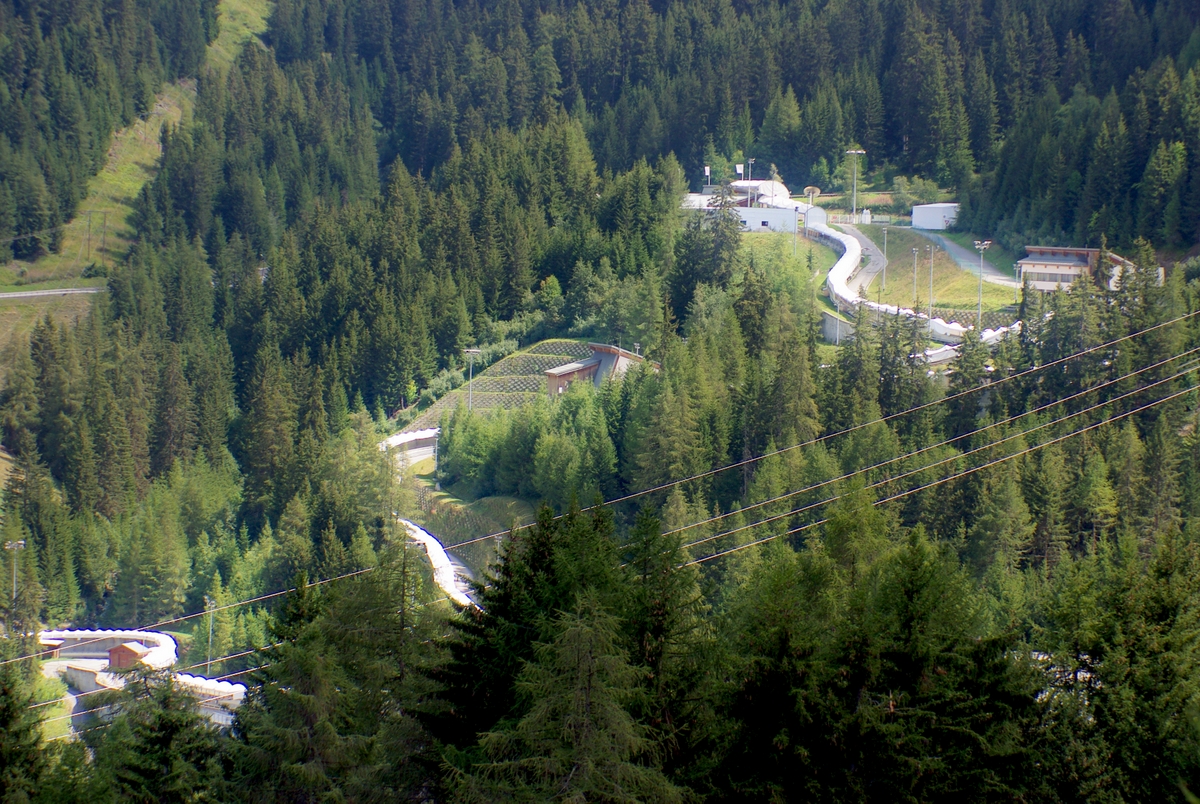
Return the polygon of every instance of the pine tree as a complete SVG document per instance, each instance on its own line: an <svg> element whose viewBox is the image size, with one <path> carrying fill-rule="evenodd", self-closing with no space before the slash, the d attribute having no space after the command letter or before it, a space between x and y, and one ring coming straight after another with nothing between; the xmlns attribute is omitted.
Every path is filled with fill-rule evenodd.
<svg viewBox="0 0 1200 804"><path fill-rule="evenodd" d="M95 754L94 772L103 775L113 801L168 804L222 798L224 789L217 729L197 711L195 698L179 688L169 674L135 670L120 694L110 725L93 735L90 745Z"/></svg>
<svg viewBox="0 0 1200 804"><path fill-rule="evenodd" d="M624 630L631 635L634 648L633 661L646 671L646 696L633 711L646 710L642 721L648 725L663 748L668 762L676 761L690 741L697 740L697 710L702 708L696 694L713 662L714 640L704 621L707 610L694 567L680 567L688 558L679 534L664 536L658 520L645 507L639 514L627 547L629 558L626 566L631 594L625 603Z"/></svg>
<svg viewBox="0 0 1200 804"><path fill-rule="evenodd" d="M479 741L489 760L471 774L456 774L451 777L458 801L481 801L559 798L565 800L680 802L682 793L652 766L639 761L650 749L644 728L633 719L627 708L636 694L640 673L629 662L620 646L618 621L602 607L595 592L581 592L571 610L556 618L550 642L537 645L534 657L516 680L520 695L530 703L528 713L508 729L488 732Z"/></svg>
<svg viewBox="0 0 1200 804"><path fill-rule="evenodd" d="M30 707L33 698L26 689L20 666L16 664L0 665L0 800L7 802L32 801L42 787L47 769L46 755L41 743L42 727L36 711Z"/></svg>
<svg viewBox="0 0 1200 804"><path fill-rule="evenodd" d="M196 442L196 426L193 405L193 394L185 378L179 348L174 344L168 344L161 369L157 411L151 449L151 468L155 475L167 475L177 460L188 460Z"/></svg>

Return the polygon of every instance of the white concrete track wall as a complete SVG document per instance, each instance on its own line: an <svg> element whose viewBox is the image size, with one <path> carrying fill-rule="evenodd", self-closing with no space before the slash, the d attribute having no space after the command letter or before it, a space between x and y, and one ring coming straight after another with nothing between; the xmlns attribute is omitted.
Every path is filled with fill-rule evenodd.
<svg viewBox="0 0 1200 804"><path fill-rule="evenodd" d="M927 315L911 309L873 302L859 297L848 286L849 279L859 267L862 256L861 246L855 238L821 224L812 224L809 228L817 237L841 252L841 256L829 272L826 282L830 297L840 311L853 311L860 307L890 315L896 315L928 321L931 339L946 344L957 344L972 327L934 317L931 322ZM994 345L1009 332L1019 330L1020 321L1010 326L997 329L985 329L982 334L982 341L988 345ZM935 349L926 350L925 357L928 363L938 363L950 359L955 351L953 346L948 345Z"/></svg>
<svg viewBox="0 0 1200 804"><path fill-rule="evenodd" d="M145 630L49 630L40 632L39 637L43 645L57 650L58 659L68 661L59 667L69 685L83 692L89 692L101 689L119 689L125 684L122 676L107 671L108 650L121 644L134 641L149 649L141 663L157 670L164 670L174 666L178 658L176 642L169 634ZM227 726L232 722L233 712L241 703L247 691L245 685L177 672L173 677L174 681L197 698L200 712L214 722ZM71 659L84 660L71 664Z"/></svg>

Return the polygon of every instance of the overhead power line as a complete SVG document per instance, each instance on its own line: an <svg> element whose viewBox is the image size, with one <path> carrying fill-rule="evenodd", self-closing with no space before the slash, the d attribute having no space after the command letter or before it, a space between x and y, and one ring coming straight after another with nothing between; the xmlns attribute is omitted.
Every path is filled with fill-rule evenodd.
<svg viewBox="0 0 1200 804"><path fill-rule="evenodd" d="M872 502L873 507L882 505L969 475L1061 442L1106 425L1145 411L1193 392L1195 389L1191 388L1176 392L1155 401L1042 443L949 476ZM828 519L824 518L789 530L782 534L776 534L703 557L684 562L680 568L703 563L772 541L783 536L790 536L827 523Z"/></svg>
<svg viewBox="0 0 1200 804"><path fill-rule="evenodd" d="M707 478L729 470L752 464L767 458L827 441L877 424L886 422L949 402L959 398L986 390L992 390L1001 385L1065 363L1083 356L1107 349L1140 336L1193 318L1200 314L1198 310L1112 340L1000 378L986 385L965 390L841 430L720 467L661 484L600 503L584 507L578 510L584 512L600 507L622 503L693 481ZM453 545L446 545L447 550L462 547L507 535L511 530L504 530L466 540ZM530 522L515 527L519 529L532 526L536 522ZM553 519L561 519L566 514L557 514Z"/></svg>
<svg viewBox="0 0 1200 804"><path fill-rule="evenodd" d="M956 442L1005 425L1099 391L1198 352L1200 347L1196 347L1173 357L1111 379L1066 397L1061 398L1020 414L996 421L961 436L947 439L828 480L818 482L806 487L698 522L666 531L662 535L666 536L691 530L701 525L728 518L839 482L907 460L929 451L951 445ZM1122 397L1118 397L1103 403L1107 404Z"/></svg>
<svg viewBox="0 0 1200 804"><path fill-rule="evenodd" d="M873 489L892 484L909 477L927 472L931 469L984 452L990 451L1007 442L1020 439L1037 431L1051 427L1073 418L1090 413L1150 389L1176 380L1197 369L1200 363L1176 374L1124 394L1120 396L1017 433L1011 434L995 442L983 445L963 453L958 453L935 462L865 486L864 489ZM681 549L687 549L731 535L794 516L809 510L831 503L845 495L835 495L827 499L819 501L737 528L681 545ZM717 518L711 518L691 527L705 525ZM853 473L843 477L852 477ZM1193 389L1187 389L1184 394Z"/></svg>
<svg viewBox="0 0 1200 804"><path fill-rule="evenodd" d="M278 597L296 591L296 586L287 589L235 602L189 614L130 629L113 629L123 631L152 631L161 627L182 622L226 610ZM310 583L308 587L314 587L371 572L375 567L369 567ZM41 651L31 654L27 654L0 661L0 666L44 656L48 651ZM70 647L81 647L103 641L112 637L101 636L77 643Z"/></svg>

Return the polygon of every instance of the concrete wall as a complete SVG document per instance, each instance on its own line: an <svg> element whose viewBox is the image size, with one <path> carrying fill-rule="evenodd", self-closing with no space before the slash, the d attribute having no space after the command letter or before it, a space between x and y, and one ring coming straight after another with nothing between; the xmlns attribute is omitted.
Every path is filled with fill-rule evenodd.
<svg viewBox="0 0 1200 804"><path fill-rule="evenodd" d="M855 331L855 326L849 322L843 321L827 310L822 310L822 330L824 339L830 343L837 344L852 338Z"/></svg>

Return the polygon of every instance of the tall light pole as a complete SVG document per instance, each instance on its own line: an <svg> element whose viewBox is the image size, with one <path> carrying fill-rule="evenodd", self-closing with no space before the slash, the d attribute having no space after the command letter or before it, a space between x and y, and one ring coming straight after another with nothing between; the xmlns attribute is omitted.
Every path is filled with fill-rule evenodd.
<svg viewBox="0 0 1200 804"><path fill-rule="evenodd" d="M918 302L917 291L917 270L918 248L914 246L911 250L913 255L913 304L915 309Z"/></svg>
<svg viewBox="0 0 1200 804"><path fill-rule="evenodd" d="M982 293L984 269L984 253L993 242L989 240L974 240L974 245L980 254L980 267L978 299L977 333L982 333Z"/></svg>
<svg viewBox="0 0 1200 804"><path fill-rule="evenodd" d="M755 158L748 158L748 176L747 181L752 182L753 165L755 161ZM748 200L748 205L750 206L754 206L753 200ZM748 193L753 189L749 186L748 186ZM755 201L756 199L757 193L755 193ZM748 198L750 198L748 194Z"/></svg>
<svg viewBox="0 0 1200 804"><path fill-rule="evenodd" d="M209 616L208 641L208 649L206 663L206 675L211 676L211 661L213 630L213 615L214 601L207 593L204 597L205 606Z"/></svg>
<svg viewBox="0 0 1200 804"><path fill-rule="evenodd" d="M886 274L888 262L887 255L887 235L888 229L885 225L883 228L884 242L883 256L884 260L883 264L882 285L882 291L886 293Z"/></svg>
<svg viewBox="0 0 1200 804"><path fill-rule="evenodd" d="M469 356L469 371L468 394L468 410L471 411L473 407L473 360L474 356L481 353L480 349L475 348L473 349L464 349L463 352Z"/></svg>
<svg viewBox="0 0 1200 804"><path fill-rule="evenodd" d="M797 254L797 240L799 225L799 208L798 204L795 208L795 215L793 233L793 257L795 258Z"/></svg>
<svg viewBox="0 0 1200 804"><path fill-rule="evenodd" d="M845 154L854 156L853 163L853 184L852 207L852 222L857 223L857 157L866 153L861 149L848 149Z"/></svg>
<svg viewBox="0 0 1200 804"><path fill-rule="evenodd" d="M934 298L934 293L933 289L934 285L933 266L933 258L935 249L933 245L929 245L926 247L929 252L930 266L930 289L929 312L928 318L931 322L933 319L932 310Z"/></svg>
<svg viewBox="0 0 1200 804"><path fill-rule="evenodd" d="M820 189L815 186L807 186L804 191L808 198L808 207L805 211L805 231L806 239L809 235L808 229L809 227L809 214L813 206L815 197L820 194Z"/></svg>
<svg viewBox="0 0 1200 804"><path fill-rule="evenodd" d="M16 551L25 548L27 542L23 539L12 541L7 541L3 544L5 549L12 552L13 580L13 587L12 598L14 609L17 597L16 591L17 587L17 560Z"/></svg>

